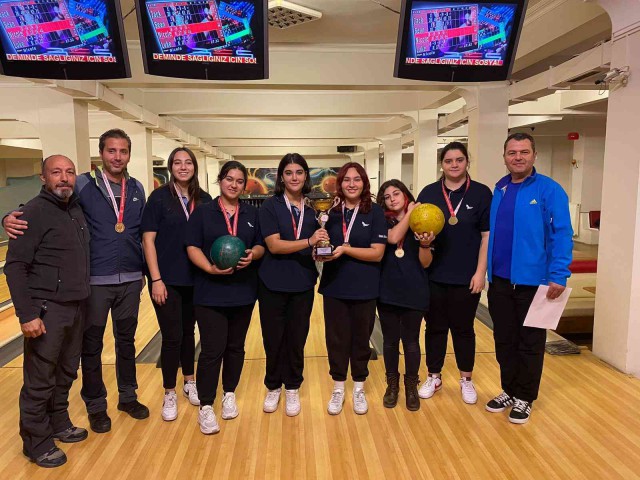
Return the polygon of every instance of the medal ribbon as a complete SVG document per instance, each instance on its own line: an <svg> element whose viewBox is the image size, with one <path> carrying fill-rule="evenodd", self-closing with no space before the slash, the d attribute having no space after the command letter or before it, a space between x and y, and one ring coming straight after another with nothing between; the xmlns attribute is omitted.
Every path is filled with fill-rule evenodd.
<svg viewBox="0 0 640 480"><path fill-rule="evenodd" d="M121 195L119 209L116 203L115 197L111 188L109 180L103 174L103 179L115 213L117 218L117 223L123 223L124 210L126 199L126 181L123 175L121 186Z"/></svg>
<svg viewBox="0 0 640 480"><path fill-rule="evenodd" d="M466 194L470 187L470 177L468 174L466 184L465 191L457 206L454 210L448 194L446 192L445 183L443 178L441 183L443 195L449 211L451 217L456 217L459 209L461 205Z"/></svg>
<svg viewBox="0 0 640 480"><path fill-rule="evenodd" d="M286 194L283 194L286 205L291 215L292 223L295 239L299 240L303 224L304 216L304 201L301 201L301 205L300 214L297 226L295 222L295 218L293 213L291 204Z"/></svg>
<svg viewBox="0 0 640 480"><path fill-rule="evenodd" d="M226 211L223 205L221 198L219 196L218 201L219 206L225 220L227 228L229 234L233 236L237 236L239 212L240 208L240 204L239 202L235 213L233 229L229 220L229 216Z"/></svg>
<svg viewBox="0 0 640 480"><path fill-rule="evenodd" d="M189 211L187 211L187 209L183 200L183 197L180 189L177 184L174 183L174 186L179 199L179 203L181 204L183 211L188 221L189 220L191 212L192 214L194 209L194 204L193 202L190 206Z"/></svg>
<svg viewBox="0 0 640 480"><path fill-rule="evenodd" d="M342 242L348 244L351 230L355 222L355 219L359 209L359 203L355 208L348 226L346 225L345 214L346 205L343 202L342 209L342 228L344 241Z"/></svg>

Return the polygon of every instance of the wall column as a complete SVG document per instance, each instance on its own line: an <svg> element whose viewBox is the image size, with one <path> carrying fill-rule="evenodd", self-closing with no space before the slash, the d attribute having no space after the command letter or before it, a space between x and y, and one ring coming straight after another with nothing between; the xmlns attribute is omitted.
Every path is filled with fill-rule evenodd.
<svg viewBox="0 0 640 480"><path fill-rule="evenodd" d="M380 157L379 144L375 143L370 143L365 146L365 161L364 166L370 181L371 189L372 192L377 192L380 184L379 179Z"/></svg>
<svg viewBox="0 0 640 480"><path fill-rule="evenodd" d="M438 180L438 160L437 156L438 142L438 114L436 109L422 110L417 113L418 128L414 136L414 144L412 192L416 197L425 186Z"/></svg>
<svg viewBox="0 0 640 480"><path fill-rule="evenodd" d="M384 150L384 180L396 179L400 180L402 176L402 139L401 135L391 135L382 138L382 142Z"/></svg>
<svg viewBox="0 0 640 480"><path fill-rule="evenodd" d="M153 175L152 146L152 132L143 126L133 122L126 122L123 128L130 137L132 142L131 155L130 161L127 167L128 173L139 181L143 186L147 197L153 190Z"/></svg>
<svg viewBox="0 0 640 480"><path fill-rule="evenodd" d="M467 103L466 107L468 115L468 147L471 165L470 174L472 178L492 188L499 178L503 177L507 172L503 158L503 145L508 133L508 117L509 89L504 85L490 85L477 87L460 87L459 92Z"/></svg>
<svg viewBox="0 0 640 480"><path fill-rule="evenodd" d="M640 157L634 153L637 149L637 113L640 109L640 77L631 74L626 87L612 83L609 95L605 147L600 232L593 346L593 352L603 360L626 373L640 378ZM621 2L610 0L599 0L599 4L606 9L612 20L612 53L611 68L628 66L631 72L640 71L640 0Z"/></svg>

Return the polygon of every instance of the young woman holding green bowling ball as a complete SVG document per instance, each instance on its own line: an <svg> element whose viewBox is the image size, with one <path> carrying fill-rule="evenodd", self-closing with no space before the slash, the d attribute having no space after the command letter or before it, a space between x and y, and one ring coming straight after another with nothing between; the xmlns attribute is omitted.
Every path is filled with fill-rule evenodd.
<svg viewBox="0 0 640 480"><path fill-rule="evenodd" d="M247 182L247 169L238 161L229 161L224 164L218 176L220 195L213 202L201 206L195 210L188 224L186 245L189 258L198 269L194 289L195 313L199 329L202 349L199 357L196 378L200 402L199 422L201 433L208 434L218 433L219 427L213 406L221 370L224 395L221 404L221 417L227 421L238 416L239 412L234 393L239 381L243 366L245 341L257 295L257 268L254 262L264 255L263 239L260 232L257 208L239 200ZM243 241L247 249L235 268L222 269L209 259L209 253L213 244L218 238L227 235L236 236Z"/></svg>
<svg viewBox="0 0 640 480"><path fill-rule="evenodd" d="M181 366L184 380L182 391L193 405L200 405L194 375L195 339L195 322L193 302L195 268L189 259L184 245L188 220L197 205L212 202L210 195L200 188L198 181L198 163L191 149L179 147L173 150L168 158L169 182L152 192L144 209L141 229L143 233L142 242L149 273L148 285L162 335L161 358L164 392L162 418L166 421L176 420L178 413L176 386L176 379L179 366Z"/></svg>
<svg viewBox="0 0 640 480"><path fill-rule="evenodd" d="M382 264L380 283L380 293L377 303L377 307L383 334L383 355L388 386L383 398L384 407L393 408L397 404L399 392L399 344L402 339L404 353L405 371L404 379L406 407L413 412L421 407L418 393L420 354L419 336L422 319L429 307L429 290L427 269L433 260L430 244L434 237L432 232L416 238L409 228L409 215L419 204L415 204L413 196L401 181L394 179L383 183L375 200L384 210L388 225L388 237Z"/></svg>
<svg viewBox="0 0 640 480"><path fill-rule="evenodd" d="M489 233L489 218L492 195L488 187L471 179L468 173L469 161L466 146L459 142L452 142L441 149L440 160L443 174L440 180L425 187L418 197L418 202L435 204L443 211L445 218L444 228L434 239L433 261L429 269L430 306L426 321L425 346L428 377L419 390L420 398L429 398L442 387L441 373L446 353L448 332L451 330L456 361L460 376L460 388L462 399L467 404L477 403L477 395L472 379L475 355L475 340L474 323L476 310L480 299L480 293L484 287L487 267L487 252Z"/></svg>

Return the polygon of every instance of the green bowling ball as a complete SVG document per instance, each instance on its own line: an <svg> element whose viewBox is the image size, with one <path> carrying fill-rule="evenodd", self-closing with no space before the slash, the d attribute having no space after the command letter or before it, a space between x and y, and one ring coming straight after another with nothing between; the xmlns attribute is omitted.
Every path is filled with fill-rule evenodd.
<svg viewBox="0 0 640 480"><path fill-rule="evenodd" d="M225 235L215 240L210 251L210 259L218 268L222 270L230 268L235 268L238 264L239 260L247 254L245 254L246 246L242 240L235 236L229 235Z"/></svg>

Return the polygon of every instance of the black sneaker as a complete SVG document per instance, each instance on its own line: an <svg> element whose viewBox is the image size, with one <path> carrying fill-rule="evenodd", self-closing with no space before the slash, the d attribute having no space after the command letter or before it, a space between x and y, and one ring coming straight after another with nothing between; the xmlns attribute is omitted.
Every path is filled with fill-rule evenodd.
<svg viewBox="0 0 640 480"><path fill-rule="evenodd" d="M140 420L145 419L149 417L149 409L145 406L136 400L125 403L119 403L117 407L119 411L123 411L129 414L132 418Z"/></svg>
<svg viewBox="0 0 640 480"><path fill-rule="evenodd" d="M67 458L64 452L57 447L53 447L52 449L36 458L31 458L23 447L23 454L28 457L30 461L41 467L46 468L53 468L61 466L67 462Z"/></svg>
<svg viewBox="0 0 640 480"><path fill-rule="evenodd" d="M514 404L511 410L509 417L509 422L517 424L522 424L527 423L530 417L533 402L529 402L514 398Z"/></svg>
<svg viewBox="0 0 640 480"><path fill-rule="evenodd" d="M88 431L85 429L73 426L61 432L53 434L53 438L58 440L64 443L76 443L85 440L88 436Z"/></svg>
<svg viewBox="0 0 640 480"><path fill-rule="evenodd" d="M110 431L111 427L111 420L106 411L94 413L89 413L88 416L89 421L91 430L97 433L105 433Z"/></svg>
<svg viewBox="0 0 640 480"><path fill-rule="evenodd" d="M514 398L510 396L505 392L503 392L488 402L485 406L486 410L492 413L499 413L504 411L508 407L514 404Z"/></svg>

